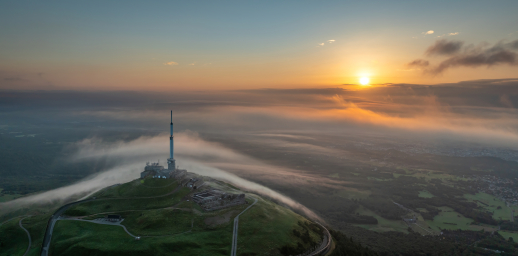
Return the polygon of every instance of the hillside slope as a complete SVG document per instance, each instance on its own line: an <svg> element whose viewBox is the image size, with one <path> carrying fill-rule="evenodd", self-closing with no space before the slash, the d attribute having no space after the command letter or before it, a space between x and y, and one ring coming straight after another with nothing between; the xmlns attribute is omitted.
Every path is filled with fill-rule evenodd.
<svg viewBox="0 0 518 256"><path fill-rule="evenodd" d="M214 211L206 211L191 200L192 193L199 192L182 186L172 179L159 179L147 178L107 188L93 196L95 200L73 206L66 211L54 227L49 255L164 255L168 254L189 255L229 255L231 251L234 222L234 218L253 203L257 202L240 216L237 241L237 255L293 255L305 252L319 244L323 238L324 228L290 210L252 193L245 193L246 204L235 206ZM229 185L215 180L207 180L205 186L230 193L244 193ZM124 220L118 225L99 224L95 219L104 218L107 214L121 215ZM134 236L141 237L138 241Z"/></svg>

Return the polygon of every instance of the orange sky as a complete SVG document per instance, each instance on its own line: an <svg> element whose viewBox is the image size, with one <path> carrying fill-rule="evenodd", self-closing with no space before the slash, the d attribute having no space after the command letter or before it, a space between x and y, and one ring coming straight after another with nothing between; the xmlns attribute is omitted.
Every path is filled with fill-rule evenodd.
<svg viewBox="0 0 518 256"><path fill-rule="evenodd" d="M159 91L276 88L339 87L343 84L357 84L361 76L368 76L372 84L393 83L408 83L431 84L481 79L492 79L516 77L518 59L510 62L487 65L455 65L438 75L425 75L422 68L411 68L406 65L416 59L427 59L431 69L452 56L426 56L426 49L441 39L465 43L456 54L462 54L477 47L486 47L518 39L518 19L514 12L518 7L517 1L496 6L485 2L458 2L448 5L421 3L390 3L378 0L376 4L343 2L311 3L288 2L284 3L247 3L230 1L226 4L216 4L211 2L174 4L165 2L151 5L136 1L124 6L105 3L102 9L94 2L90 3L44 4L34 2L32 6L14 2L5 5L0 12L0 23L8 25L0 27L0 89L148 90Z"/></svg>

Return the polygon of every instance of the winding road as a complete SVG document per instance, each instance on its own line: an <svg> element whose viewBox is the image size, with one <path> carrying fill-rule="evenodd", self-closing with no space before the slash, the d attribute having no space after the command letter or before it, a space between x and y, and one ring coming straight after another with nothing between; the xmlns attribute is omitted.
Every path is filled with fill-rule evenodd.
<svg viewBox="0 0 518 256"><path fill-rule="evenodd" d="M21 219L20 218L19 224L20 228L21 228L26 232L28 236L29 244L26 251L23 255L23 256L27 255L27 254L29 251L32 244L32 242L30 234L27 229L24 228L22 224L23 219L27 218L27 217L31 217L29 216L28 216L26 217L25 217Z"/></svg>
<svg viewBox="0 0 518 256"><path fill-rule="evenodd" d="M163 195L150 197L132 197L110 198L99 198L101 199L92 198L78 201L67 204L59 208L52 216L47 225L47 229L46 230L45 235L42 246L41 256L48 256L48 251L50 247L50 244L53 230L56 222L65 211L72 206L77 204L95 200L97 201L106 200L119 200L142 199L149 199L163 197L176 193L176 192L183 187L180 185L172 191ZM123 225L123 228L127 231Z"/></svg>
<svg viewBox="0 0 518 256"><path fill-rule="evenodd" d="M325 252L326 254L330 248L331 242L332 242L332 238L330 232L321 224L317 222L314 223L316 223L322 227L325 231L323 242L315 251L308 255L309 256L315 256Z"/></svg>
<svg viewBox="0 0 518 256"><path fill-rule="evenodd" d="M233 234L232 243L231 256L236 256L237 250L237 246L238 228L239 216L249 209L250 208L257 203L258 200L257 199L253 199L255 200L253 204L252 204L244 210L234 218L234 223Z"/></svg>
<svg viewBox="0 0 518 256"><path fill-rule="evenodd" d="M30 215L23 215L21 216L14 217L5 221L1 223L0 222L0 226L11 221L11 220L22 217L24 217L19 220L19 226L27 233L28 237L29 243L28 247L26 251L23 255L24 256L27 254L32 244L32 242L30 234L23 226L22 223L23 219L30 217L32 216Z"/></svg>
<svg viewBox="0 0 518 256"><path fill-rule="evenodd" d="M59 208L52 216L48 223L43 241L42 248L41 256L48 256L48 252L52 235L53 230L56 222L59 218L63 212L64 212L70 207L77 204L85 202L95 200L93 199L89 199L85 200L82 200L67 204Z"/></svg>

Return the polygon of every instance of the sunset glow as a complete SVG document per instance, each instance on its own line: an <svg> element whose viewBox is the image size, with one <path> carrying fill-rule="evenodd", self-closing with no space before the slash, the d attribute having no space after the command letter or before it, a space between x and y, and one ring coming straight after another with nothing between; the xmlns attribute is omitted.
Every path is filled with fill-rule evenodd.
<svg viewBox="0 0 518 256"><path fill-rule="evenodd" d="M361 77L360 80L359 79L361 85L365 86L369 84L370 79L367 77Z"/></svg>
<svg viewBox="0 0 518 256"><path fill-rule="evenodd" d="M485 42L489 45L476 50L482 53L499 42L511 42L518 39L515 22L499 23L493 16L481 14L498 7L487 3L472 6L478 23L462 25L462 29L451 26L454 20L472 19L473 15L449 11L443 15L448 18L437 20L433 14L444 11L439 5L421 3L424 13L410 25L401 22L413 7L397 2L381 2L369 12L370 19L357 23L365 15L361 12L354 12L346 1L322 4L316 2L290 3L237 2L233 9L210 2L199 5L189 2L177 5L167 1L151 5L145 2L139 2L123 7L115 3L107 4L101 14L95 15L98 5L86 2L51 3L26 10L23 2L13 1L0 9L0 23L12 25L0 27L0 44L0 89L63 90L135 90L170 91L256 89L260 88L335 87L344 83L368 85L358 81L359 77L374 78L364 74L358 75L358 69L376 73L376 83L398 83L431 84L456 82L468 80L509 78L516 74L516 65L503 58L486 58L502 60L496 62L467 63L454 54L471 53L476 56L475 48L465 48ZM499 17L514 17L513 8L499 9ZM440 50L442 46L453 46L448 53ZM349 29L343 30L343 24L355 24ZM321 8L309 19L306 14ZM425 52L433 44L435 51ZM439 40L447 40L440 44L434 44Z"/></svg>
<svg viewBox="0 0 518 256"><path fill-rule="evenodd" d="M17 254L64 255L277 255L448 255L457 256L518 255L518 214L518 0L479 1L245 1L239 0L203 1L45 1L2 1L0 12L0 216L0 256Z"/></svg>

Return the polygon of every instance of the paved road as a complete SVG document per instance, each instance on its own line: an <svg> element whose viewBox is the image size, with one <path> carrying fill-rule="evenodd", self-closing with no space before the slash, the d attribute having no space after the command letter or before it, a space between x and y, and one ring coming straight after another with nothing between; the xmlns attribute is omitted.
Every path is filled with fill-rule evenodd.
<svg viewBox="0 0 518 256"><path fill-rule="evenodd" d="M239 216L249 209L250 208L257 203L258 200L257 199L253 199L255 200L253 204L252 204L244 210L234 218L234 223L233 234L232 243L231 256L236 256L237 250L237 246L238 228Z"/></svg>
<svg viewBox="0 0 518 256"><path fill-rule="evenodd" d="M322 253L326 253L329 251L332 239L330 232L321 224L317 222L316 223L322 227L325 231L323 242L315 251L308 255L309 256L314 256L318 255Z"/></svg>
<svg viewBox="0 0 518 256"><path fill-rule="evenodd" d="M24 219L28 217L29 217L31 216L27 216L27 217L25 217L21 219L20 218L19 224L20 228L21 228L26 232L28 236L29 244L26 251L23 256L27 255L27 253L28 253L32 243L30 233L23 227L22 223L23 219Z"/></svg>
<svg viewBox="0 0 518 256"><path fill-rule="evenodd" d="M56 222L59 218L61 214L67 210L70 207L76 204L94 200L95 199L89 199L85 200L82 200L67 204L59 208L52 216L48 223L43 242L41 256L48 256L48 250L49 250L52 233Z"/></svg>

